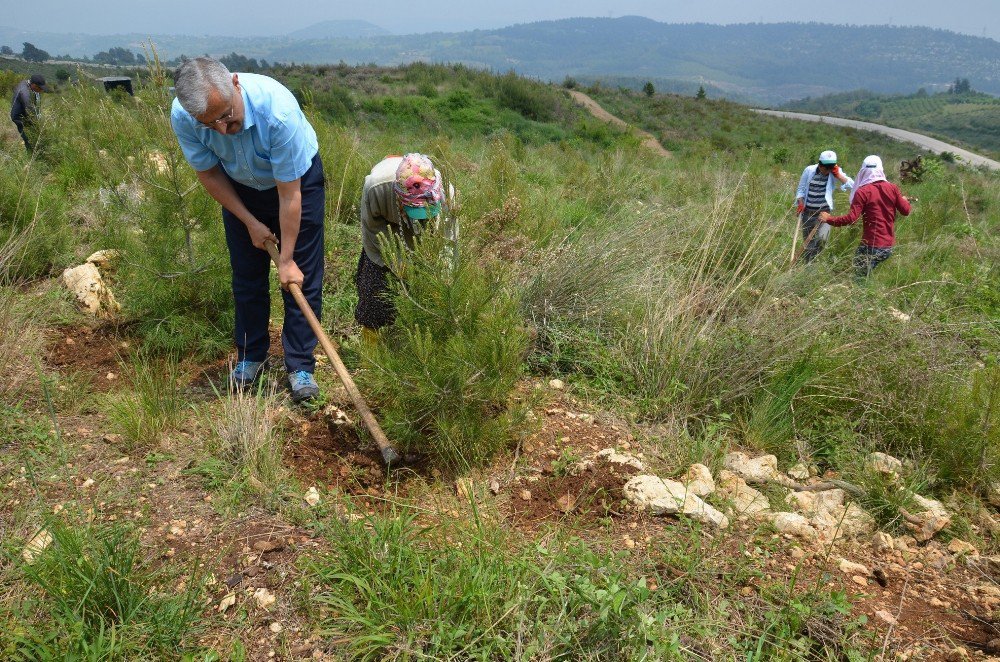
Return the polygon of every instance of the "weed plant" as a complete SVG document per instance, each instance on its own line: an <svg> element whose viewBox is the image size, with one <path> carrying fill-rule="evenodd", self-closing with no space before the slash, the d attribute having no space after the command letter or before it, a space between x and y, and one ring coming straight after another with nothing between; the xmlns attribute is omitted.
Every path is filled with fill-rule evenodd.
<svg viewBox="0 0 1000 662"><path fill-rule="evenodd" d="M119 430L128 449L147 449L156 445L164 433L176 427L181 420L185 405L181 389L181 376L178 359L173 355L155 356L146 351L140 351L131 358L128 364L122 363L123 371L129 375L130 388L115 395L110 402L108 414L113 425Z"/></svg>
<svg viewBox="0 0 1000 662"><path fill-rule="evenodd" d="M282 456L283 445L281 436L274 423L278 407L275 386L272 382L269 386L261 384L254 388L238 389L230 388L229 393L219 397L219 409L211 422L220 443L219 457L233 469L228 474L241 481L249 481L260 486L274 485L283 475Z"/></svg>
<svg viewBox="0 0 1000 662"><path fill-rule="evenodd" d="M15 627L0 632L0 650L14 660L70 659L109 660L161 659L179 654L197 634L201 608L201 583L193 577L187 583L187 588L177 594L163 590L171 578L150 568L144 560L138 532L122 524L103 525L93 524L79 525L53 520L46 525L52 543L30 563L17 557L16 568L26 590L23 594Z"/></svg>

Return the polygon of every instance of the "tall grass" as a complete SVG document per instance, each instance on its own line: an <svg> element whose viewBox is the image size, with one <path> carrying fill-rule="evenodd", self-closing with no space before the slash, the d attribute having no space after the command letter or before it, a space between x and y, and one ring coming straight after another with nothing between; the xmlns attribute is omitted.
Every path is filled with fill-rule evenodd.
<svg viewBox="0 0 1000 662"><path fill-rule="evenodd" d="M149 448L158 443L164 433L176 427L182 419L184 404L181 387L181 375L178 359L173 355L155 356L146 351L135 353L128 364L122 363L131 388L112 396L108 413L112 424L118 428L128 448Z"/></svg>
<svg viewBox="0 0 1000 662"><path fill-rule="evenodd" d="M242 480L250 480L260 485L273 485L284 473L282 462L282 437L274 425L278 407L274 383L267 386L261 385L256 388L234 389L219 399L219 408L212 420L212 425L220 442L219 454L235 471L235 475Z"/></svg>
<svg viewBox="0 0 1000 662"><path fill-rule="evenodd" d="M201 582L192 577L184 591L176 594L163 586L171 580L164 572L152 570L144 559L138 532L123 525L75 525L52 520L47 527L53 541L32 563L19 561L17 568L27 590L22 594L18 624L0 634L0 650L7 650L14 660L65 659L113 660L156 659L179 654L183 646L194 644L201 612Z"/></svg>

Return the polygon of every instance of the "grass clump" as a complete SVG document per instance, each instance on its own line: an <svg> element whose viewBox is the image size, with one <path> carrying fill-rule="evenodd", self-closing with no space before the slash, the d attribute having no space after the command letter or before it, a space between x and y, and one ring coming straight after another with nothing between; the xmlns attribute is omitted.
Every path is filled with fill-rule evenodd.
<svg viewBox="0 0 1000 662"><path fill-rule="evenodd" d="M30 562L11 549L10 557L25 588L17 609L15 625L0 632L0 650L14 660L72 659L77 660L111 660L161 659L178 655L199 629L201 584L193 580L186 582L186 588L178 593L164 591L163 586L171 580L164 573L152 570L144 561L138 531L121 524L95 524L79 526L53 520L46 528L52 542Z"/></svg>
<svg viewBox="0 0 1000 662"><path fill-rule="evenodd" d="M143 351L134 355L129 364L122 367L130 373L131 389L120 392L110 404L109 419L120 431L128 448L145 448L156 444L164 433L180 424L184 406L180 385L181 376L177 357L170 355L159 357Z"/></svg>
<svg viewBox="0 0 1000 662"><path fill-rule="evenodd" d="M274 425L277 409L275 385L271 382L270 386L260 385L256 388L230 389L230 394L219 397L220 406L211 422L220 443L219 456L233 468L238 479L246 480L258 485L273 485L283 474L282 458L283 440Z"/></svg>
<svg viewBox="0 0 1000 662"><path fill-rule="evenodd" d="M441 237L427 236L411 251L387 247L392 271L403 276L393 284L398 316L385 341L362 349L364 372L358 377L379 407L379 415L387 436L406 450L426 454L433 462L460 471L483 463L508 442L521 416L521 409L511 405L511 394L522 373L527 341L517 302L499 272L487 270L472 259L458 261L457 265L442 253L448 247Z"/></svg>

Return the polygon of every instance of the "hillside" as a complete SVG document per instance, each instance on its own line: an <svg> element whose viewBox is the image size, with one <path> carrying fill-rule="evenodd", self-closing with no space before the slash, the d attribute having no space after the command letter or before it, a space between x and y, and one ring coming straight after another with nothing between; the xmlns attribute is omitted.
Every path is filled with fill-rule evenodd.
<svg viewBox="0 0 1000 662"><path fill-rule="evenodd" d="M996 156L1000 155L1000 99L984 94L929 94L922 92L906 95L884 95L865 90L849 92L796 101L783 105L782 109L859 119L913 130L962 143L970 148L984 151Z"/></svg>
<svg viewBox="0 0 1000 662"><path fill-rule="evenodd" d="M1000 178L928 157L923 179L902 185L916 207L897 227L896 253L865 281L854 280L852 262L860 228L838 228L815 263L793 266L793 194L800 172L822 149L835 148L849 173L869 152L883 155L892 180L913 149L872 134L758 116L733 102L587 87L603 108L651 132L670 152L655 151L630 129L596 120L559 87L456 65L354 66L280 66L270 72L294 92L316 132L326 177L323 324L391 441L416 460L387 471L326 358L317 357L322 399L305 407L291 403L282 366L281 297L271 278L271 359L259 389L231 393L225 383L234 356L231 273L220 212L181 155L167 118L171 100L164 77L140 81L136 99L77 84L46 95L36 151L29 157L10 123L0 125L0 576L0 658L143 660L750 660L981 659L998 651L1000 504ZM363 339L354 315L360 239L358 202L365 176L386 154L426 152L457 191L447 210L462 230L456 247L433 230L391 262L398 318L377 337ZM63 270L100 276L92 315L68 288Z"/></svg>
<svg viewBox="0 0 1000 662"><path fill-rule="evenodd" d="M824 24L750 24L723 26L700 24L666 24L639 17L560 20L516 25L496 30L424 34L410 38L326 39L261 38L243 39L153 36L162 56L170 58L186 53L226 54L232 52L273 61L308 63L371 63L389 65L415 61L460 63L501 72L511 69L522 75L557 81L567 76L629 77L660 80L665 91L669 81L721 89L725 94L769 104L863 87L882 93L898 93L924 87L931 91L943 90L956 76L968 77L976 89L1000 95L1000 42L927 28L837 26ZM17 45L26 40L50 52L90 55L115 45L139 46L148 35L89 37L77 35L27 34L0 28L0 42ZM816 42L836 44L838 66L827 67L820 78L815 77ZM865 67L852 66L852 62L865 62Z"/></svg>

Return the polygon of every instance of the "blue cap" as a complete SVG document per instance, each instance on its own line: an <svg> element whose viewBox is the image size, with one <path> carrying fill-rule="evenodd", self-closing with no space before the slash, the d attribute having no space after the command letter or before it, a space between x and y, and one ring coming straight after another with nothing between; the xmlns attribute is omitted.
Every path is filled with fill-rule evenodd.
<svg viewBox="0 0 1000 662"><path fill-rule="evenodd" d="M440 202L432 205L416 207L412 206L404 206L403 208L407 216L411 219L421 220L434 217L440 214L441 208Z"/></svg>

